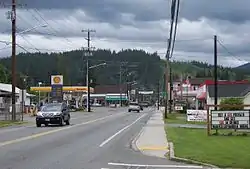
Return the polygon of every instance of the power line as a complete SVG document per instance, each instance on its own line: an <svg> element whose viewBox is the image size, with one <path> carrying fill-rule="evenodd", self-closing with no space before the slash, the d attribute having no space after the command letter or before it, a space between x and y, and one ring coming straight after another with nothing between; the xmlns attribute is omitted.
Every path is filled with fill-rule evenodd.
<svg viewBox="0 0 250 169"><path fill-rule="evenodd" d="M229 50L221 41L222 40L217 39L218 44L231 56L240 61L245 61L241 59L231 52Z"/></svg>
<svg viewBox="0 0 250 169"><path fill-rule="evenodd" d="M153 42L147 42L143 41L142 43L142 41L138 39L139 40L135 39L114 39L110 38L109 40L108 38L106 39L102 38L98 39L97 38L93 39L93 40L112 42L130 43L133 42L131 43L146 44L156 44L163 43L167 42L165 40L161 40ZM190 39L176 39L175 42L180 42L195 41L203 41L212 40L212 38L194 38Z"/></svg>
<svg viewBox="0 0 250 169"><path fill-rule="evenodd" d="M32 27L34 26L25 19L19 15L17 17L23 22L24 22L31 27ZM43 34L40 32L36 29L33 30L39 34ZM39 24L41 24L40 20L39 22L38 20Z"/></svg>
<svg viewBox="0 0 250 169"><path fill-rule="evenodd" d="M171 51L170 58L172 58L174 48L175 44L176 37L177 31L178 20L179 12L180 0L177 0L177 9L175 18L175 22L174 33L173 42Z"/></svg>
<svg viewBox="0 0 250 169"><path fill-rule="evenodd" d="M0 51L11 48L11 46L7 47L0 48Z"/></svg>
<svg viewBox="0 0 250 169"><path fill-rule="evenodd" d="M38 12L40 11L36 8L34 8L34 10L43 21L47 24L48 24L48 25L51 29L53 31L57 34L58 34L58 31L52 26L50 26L52 25L48 23L45 19L41 13L42 12ZM65 37L63 37L67 42L74 46L73 42L67 38Z"/></svg>
<svg viewBox="0 0 250 169"><path fill-rule="evenodd" d="M170 52L172 40L173 27L175 14L176 2L176 0L172 0L171 3L171 14L170 19L171 17L170 22L170 28L169 35L168 44L166 56L167 60L169 60L170 54Z"/></svg>
<svg viewBox="0 0 250 169"><path fill-rule="evenodd" d="M26 42L32 46L33 46L36 51L41 53L41 51L37 48L25 37L21 34L19 34Z"/></svg>

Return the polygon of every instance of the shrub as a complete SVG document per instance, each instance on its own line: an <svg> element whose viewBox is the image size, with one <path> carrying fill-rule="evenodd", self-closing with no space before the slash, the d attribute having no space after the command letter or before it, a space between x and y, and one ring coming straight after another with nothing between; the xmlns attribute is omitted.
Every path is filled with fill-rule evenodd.
<svg viewBox="0 0 250 169"><path fill-rule="evenodd" d="M222 99L220 103L220 105L221 105L219 109L222 110L240 110L244 109L244 103L242 98L224 98L226 99ZM225 105L231 105L230 107ZM224 105L226 106L223 106Z"/></svg>

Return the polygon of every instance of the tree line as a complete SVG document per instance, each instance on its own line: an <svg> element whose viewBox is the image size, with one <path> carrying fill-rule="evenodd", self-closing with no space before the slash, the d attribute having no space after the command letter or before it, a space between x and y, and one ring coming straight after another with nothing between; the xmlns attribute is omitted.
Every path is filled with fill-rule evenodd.
<svg viewBox="0 0 250 169"><path fill-rule="evenodd" d="M92 87L99 84L103 85L125 83L135 81L137 82L137 87L143 89L155 89L159 81L161 85L164 84L164 75L165 61L161 59L157 53L148 53L142 50L133 50L129 49L116 52L111 50L97 49L99 50L93 51L93 55L89 57L89 66L105 63L107 64L89 70L91 82ZM22 79L23 75L27 76L27 87L32 86L37 86L39 81L44 83L42 84L50 85L50 76L54 74L62 74L64 77L64 85L86 85L86 59L85 51L79 50L70 51L57 53L21 53L17 55L17 83L19 87L24 86ZM173 71L172 74L174 80L180 79L181 76L191 75L193 77L213 77L213 65L201 62L193 61L188 62L172 61L171 66ZM222 80L239 80L248 79L250 73L245 71L240 70L233 68L228 68L220 66L218 68L218 78ZM0 58L0 81L3 83L11 83L11 57Z"/></svg>

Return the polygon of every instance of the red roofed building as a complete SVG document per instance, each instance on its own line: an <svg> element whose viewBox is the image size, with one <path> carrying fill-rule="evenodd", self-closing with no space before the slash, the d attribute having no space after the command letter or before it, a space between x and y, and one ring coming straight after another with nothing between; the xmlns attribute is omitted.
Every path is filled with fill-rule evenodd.
<svg viewBox="0 0 250 169"><path fill-rule="evenodd" d="M248 95L250 91L250 82L246 80L242 80L244 81L218 81L218 104L220 103L221 99L225 98L234 97L240 97L244 99L244 104L250 104L250 94L248 99ZM203 84L202 83L198 89L198 92L196 98L196 108L199 107L197 108L205 107L206 103L208 105L213 105L214 103L214 84L215 84L213 80L205 80Z"/></svg>

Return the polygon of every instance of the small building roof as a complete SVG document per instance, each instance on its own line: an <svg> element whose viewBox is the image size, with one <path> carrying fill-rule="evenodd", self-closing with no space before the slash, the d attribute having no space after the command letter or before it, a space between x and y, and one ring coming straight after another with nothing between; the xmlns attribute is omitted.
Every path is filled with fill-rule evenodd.
<svg viewBox="0 0 250 169"><path fill-rule="evenodd" d="M206 81L207 80L211 80L214 78L210 77L205 77L207 78L193 78L189 79L189 83L192 85L200 85Z"/></svg>
<svg viewBox="0 0 250 169"><path fill-rule="evenodd" d="M230 83L232 84L218 84L218 97L243 97L248 93L250 92L250 84L248 83L234 83L236 84ZM214 92L214 84L212 85L208 85L208 89L209 97L214 97L215 93Z"/></svg>
<svg viewBox="0 0 250 169"><path fill-rule="evenodd" d="M10 84L0 83L0 91L2 91L10 93L12 92L12 85ZM17 87L15 88L16 94L20 94L19 93L21 90ZM30 97L34 96L36 96L28 93L27 93L26 92L26 96Z"/></svg>
<svg viewBox="0 0 250 169"><path fill-rule="evenodd" d="M123 92L121 93L126 93L127 91L127 87L129 87L125 84L120 84L122 85L99 85L95 86L94 92L96 93L94 94L109 94L114 93L112 94Z"/></svg>

